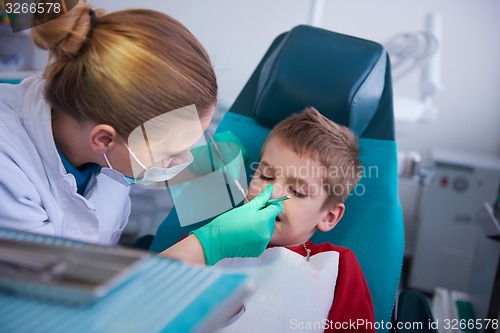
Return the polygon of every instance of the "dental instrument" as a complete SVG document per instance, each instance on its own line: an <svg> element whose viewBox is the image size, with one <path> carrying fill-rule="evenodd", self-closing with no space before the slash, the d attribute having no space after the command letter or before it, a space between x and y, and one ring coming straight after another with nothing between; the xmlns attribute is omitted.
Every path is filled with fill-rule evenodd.
<svg viewBox="0 0 500 333"><path fill-rule="evenodd" d="M281 197L277 198L273 198L269 200L268 201L265 205L265 207L266 207L272 204L286 200L290 199L292 197L289 195L288 195Z"/></svg>
<svg viewBox="0 0 500 333"><path fill-rule="evenodd" d="M242 194L244 198L244 200L247 204L250 200L247 197L245 191L237 178L234 178L230 177L233 181L235 184L237 188ZM225 166L227 164L216 142L213 138L211 134L208 131L207 134L209 138L212 142L217 153L221 159Z"/></svg>

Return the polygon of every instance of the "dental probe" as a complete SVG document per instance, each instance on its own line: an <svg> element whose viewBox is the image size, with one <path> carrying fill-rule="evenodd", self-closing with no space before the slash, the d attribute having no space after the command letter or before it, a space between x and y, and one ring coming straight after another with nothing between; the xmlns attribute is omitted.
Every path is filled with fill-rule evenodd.
<svg viewBox="0 0 500 333"><path fill-rule="evenodd" d="M209 138L212 142L217 153L221 159L224 165L228 165L227 164L217 144L210 133L208 131L207 134ZM234 182L238 190L240 191L244 198L244 200L247 204L249 201L249 199L247 198L245 190L243 188L237 178L231 178Z"/></svg>
<svg viewBox="0 0 500 333"><path fill-rule="evenodd" d="M288 195L281 197L277 198L273 198L269 200L268 201L265 205L265 207L266 207L277 202L279 202L290 199L291 198L290 195Z"/></svg>

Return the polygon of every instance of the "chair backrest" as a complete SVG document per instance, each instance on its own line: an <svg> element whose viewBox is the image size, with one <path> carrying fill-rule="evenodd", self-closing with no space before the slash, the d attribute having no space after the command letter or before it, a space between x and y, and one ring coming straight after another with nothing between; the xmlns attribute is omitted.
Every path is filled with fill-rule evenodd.
<svg viewBox="0 0 500 333"><path fill-rule="evenodd" d="M271 128L291 113L298 112L308 106L314 106L323 114L335 122L349 127L360 137L389 140L394 140L394 125L391 75L388 57L382 46L374 42L340 34L322 29L301 25L277 37L274 41L229 111L253 117L260 125Z"/></svg>
<svg viewBox="0 0 500 333"><path fill-rule="evenodd" d="M308 106L313 106L330 119L352 129L359 138L364 175L357 187L346 201L346 212L340 223L329 233L316 233L312 240L316 242L329 242L351 248L356 255L362 267L373 299L376 322L390 321L400 277L404 247L403 221L398 196L397 160L392 103L392 91L389 61L383 47L377 43L308 26L299 26L276 38L233 105L218 126L217 131L231 130L240 138L248 153L247 176L252 177L251 164L259 160L261 146L273 126L292 113L298 112ZM167 247L177 237L203 224L193 225L179 231L175 209L159 228L151 249L157 252Z"/></svg>

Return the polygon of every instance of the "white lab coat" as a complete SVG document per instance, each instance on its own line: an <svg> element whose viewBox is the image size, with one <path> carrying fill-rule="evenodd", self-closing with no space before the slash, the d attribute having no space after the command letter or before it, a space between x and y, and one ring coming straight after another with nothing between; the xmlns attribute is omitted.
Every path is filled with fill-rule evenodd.
<svg viewBox="0 0 500 333"><path fill-rule="evenodd" d="M78 194L74 176L67 173L56 149L52 133L50 107L43 97L44 81L40 73L24 80L20 85L0 85L0 226L89 242L110 245L116 244L124 228L130 212L129 188L102 174L91 180L90 187L84 197Z"/></svg>

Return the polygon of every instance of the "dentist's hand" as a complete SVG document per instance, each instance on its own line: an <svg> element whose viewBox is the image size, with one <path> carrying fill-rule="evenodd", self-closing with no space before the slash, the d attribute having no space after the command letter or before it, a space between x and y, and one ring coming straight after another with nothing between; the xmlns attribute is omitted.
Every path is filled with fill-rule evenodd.
<svg viewBox="0 0 500 333"><path fill-rule="evenodd" d="M212 265L223 258L230 257L256 257L262 254L269 242L274 231L274 225L276 216L280 214L283 210L281 203L272 204L267 207L265 205L272 195L273 189L272 185L268 185L260 194L247 204L229 211L218 217L206 225L192 232L202 244L207 265Z"/></svg>

